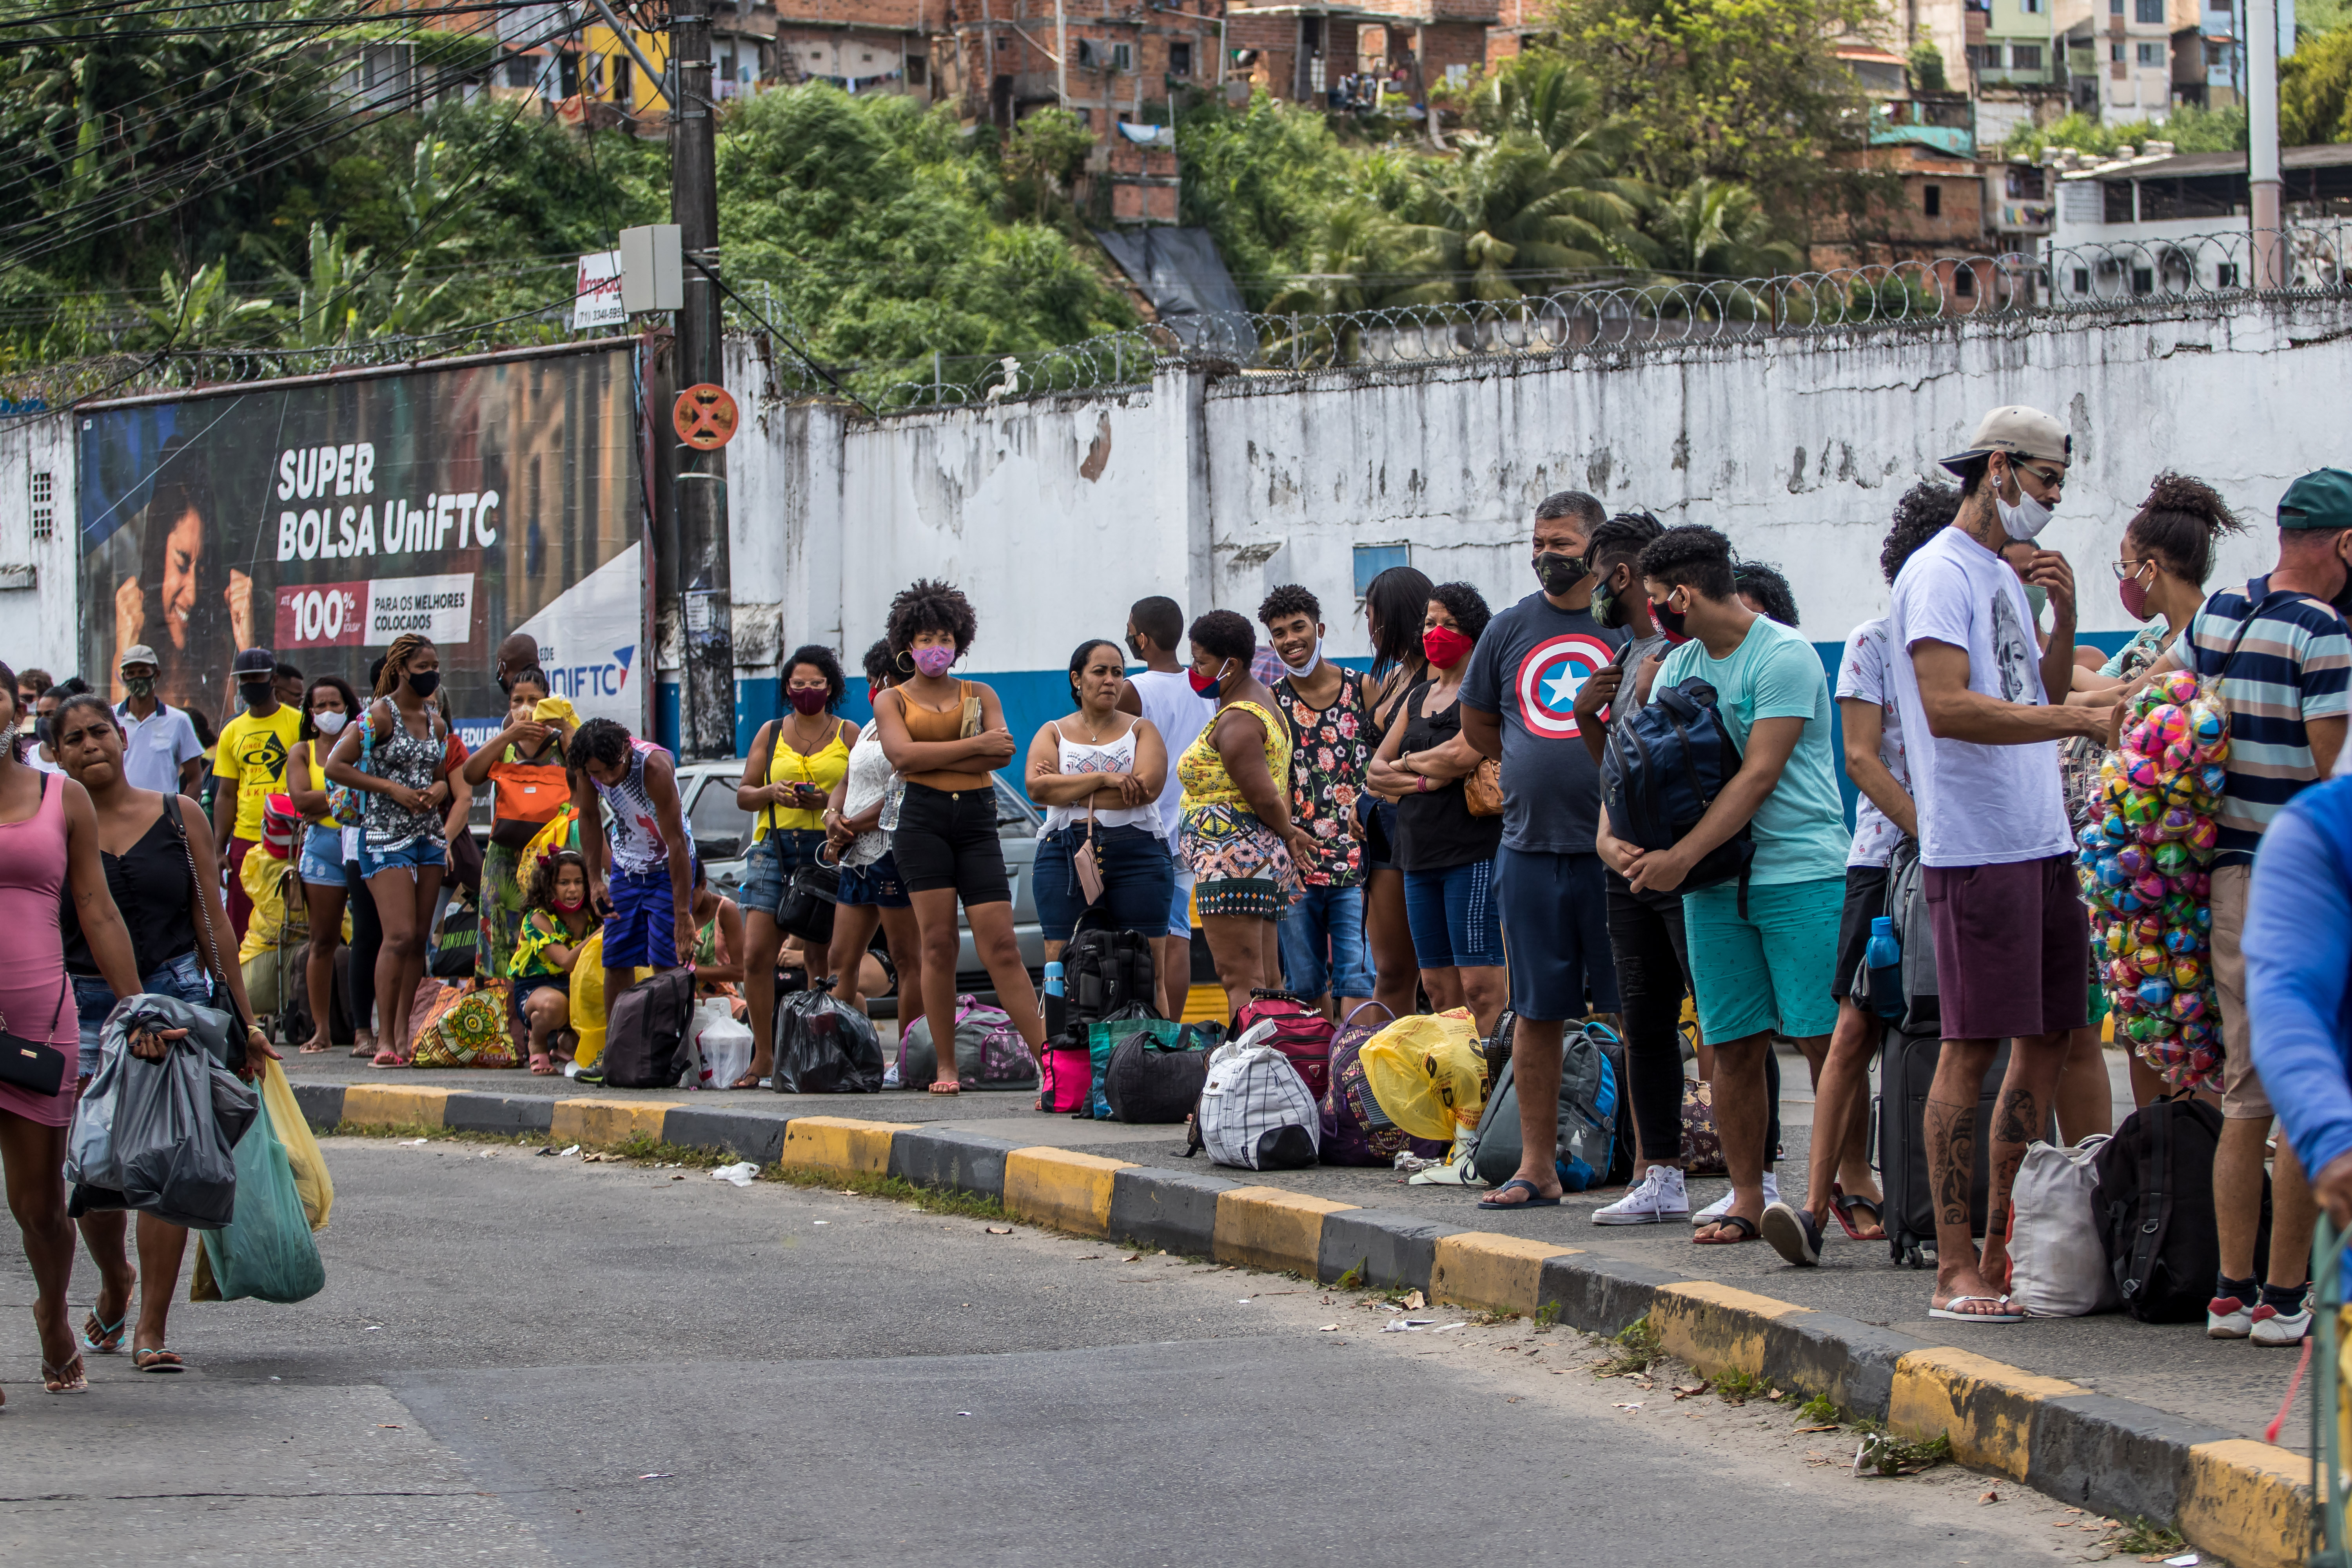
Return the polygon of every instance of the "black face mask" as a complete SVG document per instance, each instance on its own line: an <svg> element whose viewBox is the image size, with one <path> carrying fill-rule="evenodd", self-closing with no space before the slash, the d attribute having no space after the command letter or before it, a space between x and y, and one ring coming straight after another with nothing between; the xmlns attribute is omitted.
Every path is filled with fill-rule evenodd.
<svg viewBox="0 0 2352 1568"><path fill-rule="evenodd" d="M438 688L442 675L436 670L410 672L405 677L406 683L413 693L420 699L429 699Z"/></svg>
<svg viewBox="0 0 2352 1568"><path fill-rule="evenodd" d="M48 717L36 717L34 733L37 742L47 745L51 740L51 722Z"/></svg>
<svg viewBox="0 0 2352 1568"><path fill-rule="evenodd" d="M275 688L271 680L239 682L238 689L241 701L249 709L260 709L274 700Z"/></svg>
<svg viewBox="0 0 2352 1568"><path fill-rule="evenodd" d="M1545 592L1555 596L1564 596L1587 577L1588 574L1581 558L1557 552L1542 552L1534 556L1532 565Z"/></svg>
<svg viewBox="0 0 2352 1568"><path fill-rule="evenodd" d="M1675 611L1662 602L1653 601L1650 607L1653 619L1673 642L1678 643L1687 640L1689 634L1685 631L1686 612Z"/></svg>
<svg viewBox="0 0 2352 1568"><path fill-rule="evenodd" d="M1131 656L1139 659L1145 658L1139 637L1134 634L1129 634L1125 638L1125 644Z"/></svg>

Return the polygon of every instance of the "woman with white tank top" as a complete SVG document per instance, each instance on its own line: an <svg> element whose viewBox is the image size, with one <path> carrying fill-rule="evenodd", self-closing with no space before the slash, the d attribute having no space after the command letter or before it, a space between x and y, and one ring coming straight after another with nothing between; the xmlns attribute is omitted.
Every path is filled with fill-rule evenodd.
<svg viewBox="0 0 2352 1568"><path fill-rule="evenodd" d="M1026 787L1031 799L1046 809L1034 870L1034 892L1048 958L1058 956L1082 913L1096 907L1113 927L1155 937L1163 933L1175 884L1175 869L1157 800L1169 766L1166 747L1152 722L1117 710L1126 674L1121 650L1108 639L1083 643L1071 657L1069 678L1077 710L1040 728L1029 749ZM1091 898L1078 859L1088 845L1100 886L1099 898Z"/></svg>

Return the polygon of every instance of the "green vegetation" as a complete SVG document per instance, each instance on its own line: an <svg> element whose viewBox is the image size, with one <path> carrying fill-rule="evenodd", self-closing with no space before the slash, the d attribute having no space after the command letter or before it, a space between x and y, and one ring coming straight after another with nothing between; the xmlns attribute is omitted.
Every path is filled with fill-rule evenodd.
<svg viewBox="0 0 2352 1568"><path fill-rule="evenodd" d="M2117 1554L2137 1554L2144 1558L2181 1553L2188 1544L2178 1529L2161 1525L2143 1518L2137 1518L2127 1525L2118 1524L2116 1533L2100 1542Z"/></svg>
<svg viewBox="0 0 2352 1568"><path fill-rule="evenodd" d="M1841 1414L1835 1404L1825 1395L1816 1395L1801 1405L1796 1413L1799 1421L1807 1425L1820 1425L1837 1424L1841 1419Z"/></svg>
<svg viewBox="0 0 2352 1568"><path fill-rule="evenodd" d="M1952 1460L1951 1441L1944 1433L1921 1442L1900 1438L1872 1424L1864 1424L1855 1466L1857 1470L1867 1469L1887 1478L1916 1473Z"/></svg>
<svg viewBox="0 0 2352 1568"><path fill-rule="evenodd" d="M1006 1215L1000 1202L985 1195L919 1185L899 1177L772 1164L761 1173L761 1179L775 1180L803 1188L834 1190L846 1194L879 1197L908 1203L924 1212L989 1220L1003 1220Z"/></svg>
<svg viewBox="0 0 2352 1568"><path fill-rule="evenodd" d="M2085 154L2106 156L2124 144L2143 149L2150 140L2170 141L2180 153L2242 150L2246 145L2246 119L2242 107L2209 111L2189 104L2179 109L2161 125L2147 121L2105 121L2094 119L2077 110L2046 127L2020 126L2001 148L2010 158L2036 159L2045 148L2068 147Z"/></svg>
<svg viewBox="0 0 2352 1568"><path fill-rule="evenodd" d="M1643 1373L1666 1356L1658 1331L1649 1319L1645 1318L1627 1326L1612 1338L1601 1341L1601 1344L1613 1352L1608 1359L1594 1368L1597 1376L1607 1377Z"/></svg>
<svg viewBox="0 0 2352 1568"><path fill-rule="evenodd" d="M2319 37L2303 39L2294 56L2280 64L2280 123L2282 142L2295 145L2352 141L2352 26L2341 26Z"/></svg>

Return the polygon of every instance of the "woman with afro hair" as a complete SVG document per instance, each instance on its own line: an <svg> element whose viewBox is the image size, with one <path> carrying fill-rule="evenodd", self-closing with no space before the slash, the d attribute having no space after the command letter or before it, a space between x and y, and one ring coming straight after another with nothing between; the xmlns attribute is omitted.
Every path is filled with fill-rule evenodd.
<svg viewBox="0 0 2352 1568"><path fill-rule="evenodd" d="M1010 762L1016 749L995 691L983 683L954 679L947 673L977 637L977 616L964 595L951 584L926 579L916 582L893 598L885 633L897 682L873 700L880 744L905 787L890 845L901 883L912 903L921 940L920 1001L934 1040L954 1039L959 899L979 957L989 973L1000 1003L1034 1051L1043 1051L1045 1035L1037 997L1013 935L1011 889L999 837L993 770ZM960 1087L953 1052L941 1049L931 1093L955 1094Z"/></svg>

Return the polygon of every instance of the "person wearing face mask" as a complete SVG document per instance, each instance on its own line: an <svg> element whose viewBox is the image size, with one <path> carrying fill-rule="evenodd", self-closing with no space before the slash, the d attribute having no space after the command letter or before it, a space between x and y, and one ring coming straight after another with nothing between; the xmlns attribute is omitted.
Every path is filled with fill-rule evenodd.
<svg viewBox="0 0 2352 1568"><path fill-rule="evenodd" d="M2128 691L2170 669L2185 669L2217 686L2230 718L2230 748L2211 879L2211 960L2223 1025L2222 1129L2213 1164L2213 1202L2220 1245L2220 1274L2208 1312L2208 1335L2275 1346L2299 1343L2313 1320L2305 1289L2315 1212L2310 1184L2293 1147L2282 1141L2270 1174L2271 1237L2267 1258L2256 1255L2265 1197L2264 1157L2273 1114L2273 1100L2258 1068L2254 1018L2246 1007L2247 910L2255 856L2269 827L2298 795L2328 775L2343 751L2352 675L2352 638L2332 605L2352 582L2352 471L2326 468L2297 478L2277 503L2277 562L2269 573L2211 594L2186 630Z"/></svg>
<svg viewBox="0 0 2352 1568"><path fill-rule="evenodd" d="M194 796L202 781L205 751L186 711L163 702L156 695L157 664L153 649L136 644L122 653L118 670L126 697L115 710L126 736L124 766L127 779L135 788Z"/></svg>
<svg viewBox="0 0 2352 1568"><path fill-rule="evenodd" d="M598 923L588 901L588 872L583 858L577 850L564 849L542 857L535 867L526 898L527 907L505 972L513 979L517 1008L528 1026L529 1070L538 1076L551 1076L559 1070L556 1057L560 1037L570 1024L570 980L580 952Z"/></svg>
<svg viewBox="0 0 2352 1568"><path fill-rule="evenodd" d="M374 1065L386 1068L409 1065L412 1003L425 968L425 945L444 873L449 833L464 830L463 806L471 797L461 773L467 753L443 724L432 701L441 679L437 648L421 635L403 634L388 649L371 704L340 731L324 768L328 780L362 795L362 868L382 925L383 940L375 968L375 991L384 1020Z"/></svg>
<svg viewBox="0 0 2352 1568"><path fill-rule="evenodd" d="M1174 600L1155 595L1137 601L1130 607L1125 641L1129 654L1147 668L1129 674L1118 701L1118 710L1150 721L1171 759L1182 755L1215 708L1194 690L1177 657L1186 628L1181 607ZM1191 981L1192 873L1179 860L1165 931L1153 943L1163 1016L1181 1017ZM1180 825L1182 789L1174 766L1169 767L1158 800L1165 842L1175 844Z"/></svg>
<svg viewBox="0 0 2352 1568"><path fill-rule="evenodd" d="M919 580L894 598L885 625L894 660L904 676L874 703L882 748L905 784L891 849L921 932L921 1005L936 1041L954 1038L959 901L1002 1006L1034 1051L1043 1052L1045 1037L1035 990L1020 953L1012 919L1012 896L997 823L994 770L1011 761L1015 747L995 691L984 683L952 679L948 672L977 636L977 616L961 590L936 580ZM941 1051L932 1094L952 1095L960 1089L952 1051Z"/></svg>
<svg viewBox="0 0 2352 1568"><path fill-rule="evenodd" d="M1374 982L1364 957L1364 847L1356 831L1358 800L1363 794L1377 733L1371 720L1372 693L1364 678L1325 658L1322 612L1315 595L1299 584L1274 588L1259 607L1258 616L1285 669L1270 689L1293 742L1292 819L1319 847L1299 868L1306 895L1278 928L1285 984L1311 1006L1343 1018L1373 996Z"/></svg>
<svg viewBox="0 0 2352 1568"><path fill-rule="evenodd" d="M78 686L78 680L70 679L44 690L36 701L33 734L36 748L26 761L37 771L61 776L65 771L56 756L52 743L52 722L58 708L66 699L79 693L68 688Z"/></svg>
<svg viewBox="0 0 2352 1568"><path fill-rule="evenodd" d="M879 744L879 727L869 720L825 815L828 838L842 868L828 967L837 978L835 995L852 1007L862 1006L861 997L882 994L882 984L869 985L869 970L877 967L869 952L878 928L892 966L897 996L910 1002L921 995L920 935L890 847L890 833L880 825L903 802L903 784ZM896 681L887 639L870 644L862 660L870 702Z"/></svg>
<svg viewBox="0 0 2352 1568"><path fill-rule="evenodd" d="M740 905L747 922L746 992L754 1039L752 1060L737 1087L754 1087L772 1068L775 964L784 937L775 915L796 871L818 863L827 837L827 802L847 773L861 732L857 725L836 716L847 686L835 652L818 644L798 648L786 662L782 693L791 713L762 725L753 742L735 794L738 807L754 815L754 838L746 858Z"/></svg>
<svg viewBox="0 0 2352 1568"><path fill-rule="evenodd" d="M1605 868L1594 847L1601 797L1599 769L1583 741L1574 703L1584 680L1609 664L1628 634L1602 626L1590 611L1594 584L1584 563L1591 535L1607 516L1599 500L1582 492L1564 490L1538 503L1533 523L1531 564L1539 590L1498 614L1479 639L1462 689L1462 737L1480 755L1499 759L1505 815L1494 883L1509 957L1510 1005L1517 1019L1512 1047L1524 1135L1522 1167L1481 1205L1502 1208L1556 1204L1561 1188L1550 1154L1557 1142L1554 1116L1565 1020L1620 1011L1620 999L1608 937Z"/></svg>
<svg viewBox="0 0 2352 1568"><path fill-rule="evenodd" d="M1932 920L1943 1038L1923 1123L1931 1192L1966 1194L1970 1152L1981 1142L1991 1156L1986 1243L1979 1254L1968 1202L1938 1204L1933 1313L1973 1321L2012 1322L2021 1319L2007 1295L2010 1194L2029 1138L2047 1123L2071 1032L2085 1024L2089 942L2053 741L2107 732L2113 710L2064 705L2074 668L2075 581L2063 555L2037 550L2022 583L1999 552L2009 541L2032 541L2047 522L2065 484L2072 446L2063 423L2039 410L2010 405L1986 415L1967 449L1943 461L1962 481L1956 519L1909 557L1894 584L1889 618L1890 669L1916 812L1925 896ZM2001 1038L2014 1042L1991 1128L1976 1125L1983 1079ZM2046 589L2053 622L2047 647L2037 657L2027 584Z"/></svg>
<svg viewBox="0 0 2352 1568"><path fill-rule="evenodd" d="M1399 800L1370 784L1368 767L1366 790L1359 804L1356 826L1365 850L1364 937L1374 984L1373 1000L1393 1017L1402 1017L1418 1007L1419 976L1403 890L1403 874L1394 860ZM1405 694L1432 674L1423 642L1427 608L1435 586L1425 574L1406 564L1381 570L1366 587L1362 604L1367 636L1375 656L1366 681L1374 701L1369 722L1383 738L1402 710Z"/></svg>
<svg viewBox="0 0 2352 1568"><path fill-rule="evenodd" d="M326 783L320 746L331 748L360 704L350 683L331 675L315 680L302 697L302 723L287 767L288 796L305 820L297 865L308 913L307 980L314 1026L311 1037L299 1047L303 1054L319 1054L330 1049L335 947L340 943L347 891L343 872L342 841L345 829L361 822L359 801L350 790Z"/></svg>
<svg viewBox="0 0 2352 1568"><path fill-rule="evenodd" d="M212 772L218 782L213 805L213 824L216 841L228 845L228 902L232 924L241 942L252 916L252 905L238 875L247 856L260 838L265 804L268 795L283 792L287 760L301 731L302 714L278 700L273 677L277 661L270 648L248 647L236 654L231 674L244 710L223 725L213 756Z"/></svg>
<svg viewBox="0 0 2352 1568"><path fill-rule="evenodd" d="M1403 877L1407 915L1423 985L1439 1011L1467 1005L1483 1035L1494 1029L1509 990L1493 885L1502 820L1471 814L1464 781L1480 763L1475 752L1457 743L1461 724L1460 694L1472 651L1492 620L1483 598L1466 583L1437 584L1425 612L1423 641L1433 678L1410 689L1371 763L1370 785L1398 797L1394 854Z"/></svg>
<svg viewBox="0 0 2352 1568"><path fill-rule="evenodd" d="M1185 794L1178 855L1195 875L1194 899L1232 1019L1279 969L1276 924L1299 895L1297 865L1315 846L1290 820L1291 744L1287 727L1274 710L1272 693L1250 673L1255 639L1249 622L1234 611L1216 610L1196 618L1190 629L1192 689L1216 704L1216 712L1177 762Z"/></svg>

